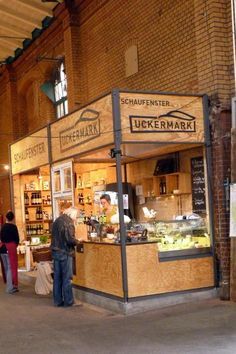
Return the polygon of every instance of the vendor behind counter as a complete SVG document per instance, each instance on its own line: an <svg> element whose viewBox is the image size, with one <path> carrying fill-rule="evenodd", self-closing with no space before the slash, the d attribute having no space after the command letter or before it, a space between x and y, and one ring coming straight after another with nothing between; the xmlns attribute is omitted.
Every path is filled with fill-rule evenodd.
<svg viewBox="0 0 236 354"><path fill-rule="evenodd" d="M109 194L105 193L102 196L101 194L100 201L102 209L102 215L103 219L105 216L105 220L103 220L103 222L110 223L111 221L111 217L116 214L117 214L118 211L117 206L113 205L111 205L111 198Z"/></svg>

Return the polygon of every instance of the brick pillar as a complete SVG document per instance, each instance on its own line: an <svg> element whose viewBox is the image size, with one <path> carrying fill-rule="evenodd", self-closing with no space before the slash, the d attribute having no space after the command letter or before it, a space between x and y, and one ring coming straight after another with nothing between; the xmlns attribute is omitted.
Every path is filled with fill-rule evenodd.
<svg viewBox="0 0 236 354"><path fill-rule="evenodd" d="M67 14L63 20L64 43L65 59L65 65L67 78L68 88L68 100L69 112L73 111L86 102L85 87L81 82L82 75L81 74L81 67L82 67L80 62L81 58L80 53L80 36L78 20L78 16L74 10L71 14L68 9Z"/></svg>
<svg viewBox="0 0 236 354"><path fill-rule="evenodd" d="M4 115L2 118L4 125L2 124L3 129L2 133L4 133L1 137L1 141L0 162L5 164L6 163L10 163L9 155L8 146L13 140L17 138L17 133L19 129L17 109L17 89L15 73L13 69L7 66L7 70L4 71L5 89ZM0 213L5 215L7 210L11 209L10 187L10 183L9 174L1 169L0 178L0 190L4 193L1 193L0 200Z"/></svg>
<svg viewBox="0 0 236 354"><path fill-rule="evenodd" d="M12 133L12 137L9 137L9 143L13 140L17 139L19 136L18 134L20 130L20 123L18 118L17 99L18 99L17 94L17 81L16 76L14 70L11 66L7 66L8 81L6 86L7 98L7 105L9 108L9 112L8 112L10 120L9 125L10 123L10 128Z"/></svg>
<svg viewBox="0 0 236 354"><path fill-rule="evenodd" d="M222 107L230 109L231 88L229 84L233 77L230 69L232 64L232 63L228 58L233 57L232 48L232 34L230 8L230 1L220 0L209 0L205 1L199 0L194 0L194 12L195 14L194 21L196 40L196 58L197 62L198 92L201 93L208 93L208 95L215 94L217 93Z"/></svg>
<svg viewBox="0 0 236 354"><path fill-rule="evenodd" d="M231 261L230 268L231 266L230 283L230 297L232 301L236 301L236 237L232 237L231 240ZM232 129L231 138L231 167L232 165L231 174L231 182L232 182L236 183L236 128Z"/></svg>
<svg viewBox="0 0 236 354"><path fill-rule="evenodd" d="M213 173L212 188L214 204L214 224L215 246L216 255L218 263L218 267L220 279L220 298L224 300L229 300L230 272L230 250L229 227L229 204L227 206L224 182L228 179L230 180L230 135L228 132L230 131L231 117L230 112L222 112L220 108L214 107L212 112L215 112L211 115L212 123L211 129L212 137L213 167Z"/></svg>

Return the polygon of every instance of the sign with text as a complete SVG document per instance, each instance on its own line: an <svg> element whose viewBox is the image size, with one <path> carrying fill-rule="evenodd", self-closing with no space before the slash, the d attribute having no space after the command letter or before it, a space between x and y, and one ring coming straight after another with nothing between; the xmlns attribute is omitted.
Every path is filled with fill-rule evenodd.
<svg viewBox="0 0 236 354"><path fill-rule="evenodd" d="M169 142L180 143L178 142L200 143L204 143L204 129L203 108L202 97L194 96L182 96L166 94L128 93L120 92L120 107L122 127L122 142L129 142L133 141L142 142Z"/></svg>
<svg viewBox="0 0 236 354"><path fill-rule="evenodd" d="M59 120L51 125L51 136L52 160L55 161L73 156L97 149L99 148L113 143L113 124L112 109L111 96L110 94L81 109Z"/></svg>
<svg viewBox="0 0 236 354"><path fill-rule="evenodd" d="M205 213L206 211L206 207L205 186L204 164L203 158L204 157L200 156L199 157L195 157L191 159L191 169L192 191L192 209L194 213Z"/></svg>
<svg viewBox="0 0 236 354"><path fill-rule="evenodd" d="M26 137L25 138L14 143L10 146L11 160L11 168L12 174L15 174L32 169L49 163L48 150L48 141L47 128L43 128L35 133Z"/></svg>

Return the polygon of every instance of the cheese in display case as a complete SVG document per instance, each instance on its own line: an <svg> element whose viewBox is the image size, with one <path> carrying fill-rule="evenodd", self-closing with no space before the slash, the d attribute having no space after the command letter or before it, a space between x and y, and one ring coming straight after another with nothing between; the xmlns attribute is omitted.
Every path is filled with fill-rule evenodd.
<svg viewBox="0 0 236 354"><path fill-rule="evenodd" d="M162 253L167 252L171 252L171 256L176 250L180 256L183 252L183 255L188 253L193 254L198 253L209 252L211 247L211 240L210 236L205 220L202 218L198 218L194 219L186 219L166 221L156 221L148 223L142 223L142 227L146 228L148 232L148 241L156 241L158 246L158 251Z"/></svg>

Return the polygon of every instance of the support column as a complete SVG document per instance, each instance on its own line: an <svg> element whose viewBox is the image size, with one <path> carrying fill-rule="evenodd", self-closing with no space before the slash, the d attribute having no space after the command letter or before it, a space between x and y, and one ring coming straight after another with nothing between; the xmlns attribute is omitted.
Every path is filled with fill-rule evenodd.
<svg viewBox="0 0 236 354"><path fill-rule="evenodd" d="M236 301L236 237L231 237L231 244L230 265L230 298L232 301ZM231 181L232 183L236 183L236 128L233 128L231 134Z"/></svg>
<svg viewBox="0 0 236 354"><path fill-rule="evenodd" d="M69 8L66 15L63 20L64 45L65 57L65 66L67 78L68 88L67 86L68 94L68 102L69 112L77 109L86 102L86 96L85 87L87 86L82 83L81 61L80 50L81 47L80 42L80 34L78 20L78 15L75 8Z"/></svg>

